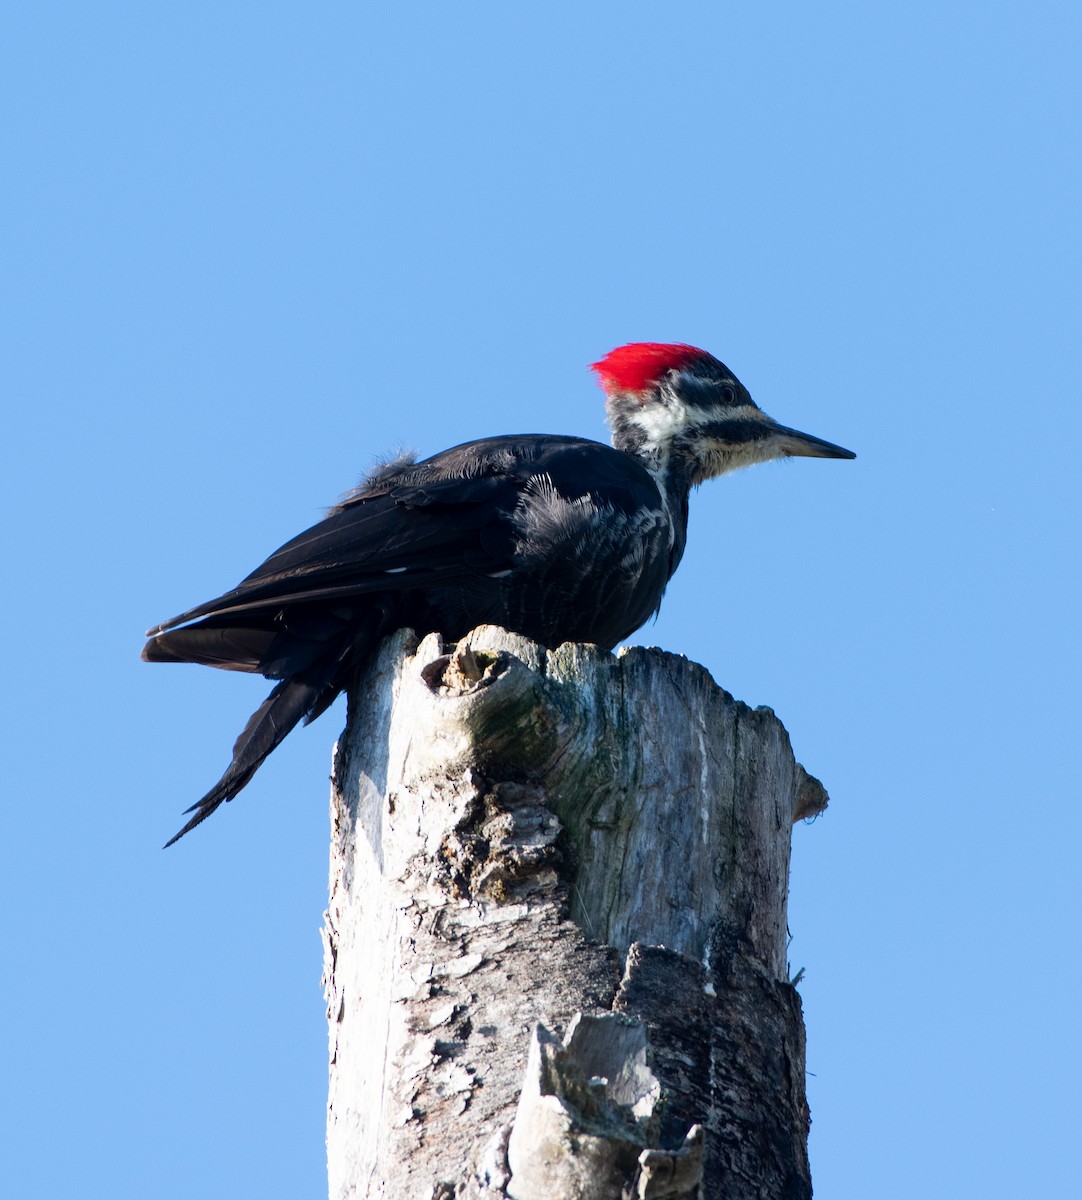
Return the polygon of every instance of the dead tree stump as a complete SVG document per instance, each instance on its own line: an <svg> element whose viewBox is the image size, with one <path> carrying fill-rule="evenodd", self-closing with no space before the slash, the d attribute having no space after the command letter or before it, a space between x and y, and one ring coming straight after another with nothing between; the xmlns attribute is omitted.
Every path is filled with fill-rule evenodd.
<svg viewBox="0 0 1082 1200"><path fill-rule="evenodd" d="M669 653L637 648L616 655L569 643L552 652L501 629L482 627L447 654L438 636L390 638L351 694L348 724L336 754L332 798L331 894L325 932L325 981L330 1029L328 1156L331 1200L468 1197L555 1200L802 1198L810 1196L801 1007L786 974L786 908L791 824L826 807L824 788L795 762L785 730L769 708L750 709L720 689L702 667Z"/></svg>

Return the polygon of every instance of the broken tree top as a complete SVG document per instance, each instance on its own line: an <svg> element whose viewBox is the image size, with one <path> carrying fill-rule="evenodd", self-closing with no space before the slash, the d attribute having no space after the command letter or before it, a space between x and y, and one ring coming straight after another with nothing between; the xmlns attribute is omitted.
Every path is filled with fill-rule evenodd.
<svg viewBox="0 0 1082 1200"><path fill-rule="evenodd" d="M332 1197L501 1196L810 1196L802 1020L785 961L790 826L826 807L826 793L793 758L787 733L772 711L738 703L693 662L654 650L605 651L569 643L553 651L494 627L481 627L453 648L404 632L388 639L352 692L349 721L335 760L330 904L325 935L331 1058L328 1147Z"/></svg>

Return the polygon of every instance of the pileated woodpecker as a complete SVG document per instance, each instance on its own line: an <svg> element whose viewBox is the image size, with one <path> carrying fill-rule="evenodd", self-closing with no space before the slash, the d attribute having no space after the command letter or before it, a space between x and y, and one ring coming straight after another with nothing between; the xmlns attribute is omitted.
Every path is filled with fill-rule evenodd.
<svg viewBox="0 0 1082 1200"><path fill-rule="evenodd" d="M403 626L457 640L480 623L497 624L551 647L570 640L611 648L639 628L656 610L685 549L690 488L727 471L785 456L852 459L851 451L776 423L758 408L741 382L714 356L686 344L637 343L617 348L593 365L605 392L612 447L582 438L552 435L498 436L461 445L419 462L404 456L376 470L313 527L286 544L231 591L150 630L142 657L149 662L183 661L260 674L279 681L236 740L231 764L219 782L187 812L194 813L169 846L241 791L264 760L298 722L314 720L348 685L384 636Z"/></svg>

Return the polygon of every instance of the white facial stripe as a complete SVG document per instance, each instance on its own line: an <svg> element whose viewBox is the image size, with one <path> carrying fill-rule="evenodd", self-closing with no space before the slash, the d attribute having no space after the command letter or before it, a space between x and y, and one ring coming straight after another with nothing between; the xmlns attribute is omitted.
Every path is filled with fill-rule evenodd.
<svg viewBox="0 0 1082 1200"><path fill-rule="evenodd" d="M771 424L771 419L755 406L748 404L735 406L717 405L705 409L697 406L691 409L677 397L670 399L668 403L651 403L626 412L626 419L642 431L646 440L646 449L663 450L681 433L691 428L727 421L753 420Z"/></svg>

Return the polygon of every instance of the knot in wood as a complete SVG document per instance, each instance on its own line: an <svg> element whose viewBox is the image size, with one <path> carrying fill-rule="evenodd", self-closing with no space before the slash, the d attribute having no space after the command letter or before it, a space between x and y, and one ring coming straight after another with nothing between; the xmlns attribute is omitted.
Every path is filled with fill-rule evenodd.
<svg viewBox="0 0 1082 1200"><path fill-rule="evenodd" d="M564 859L558 843L563 826L547 806L544 790L537 786L504 781L479 789L466 807L463 817L445 836L439 854L449 873L450 890L457 899L483 898L499 903L520 902L532 896L553 892L559 884L558 870Z"/></svg>

